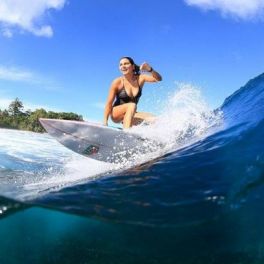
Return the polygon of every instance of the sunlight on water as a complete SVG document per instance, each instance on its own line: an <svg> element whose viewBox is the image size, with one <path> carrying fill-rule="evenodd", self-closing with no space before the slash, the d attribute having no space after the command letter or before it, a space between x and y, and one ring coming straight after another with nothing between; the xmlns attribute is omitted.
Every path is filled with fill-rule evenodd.
<svg viewBox="0 0 264 264"><path fill-rule="evenodd" d="M1 185L0 189L1 195L15 199L23 200L32 198L54 190L56 190L82 180L92 178L99 174L109 170L108 164L92 160L76 154L61 145L47 134L38 134L30 132L12 130L4 129L0 129L0 171Z"/></svg>

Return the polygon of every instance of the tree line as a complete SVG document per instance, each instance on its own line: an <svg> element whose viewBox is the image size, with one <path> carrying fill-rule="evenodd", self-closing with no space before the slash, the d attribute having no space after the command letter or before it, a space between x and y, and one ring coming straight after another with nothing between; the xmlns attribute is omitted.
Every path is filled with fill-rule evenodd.
<svg viewBox="0 0 264 264"><path fill-rule="evenodd" d="M0 128L7 128L23 130L31 131L36 132L43 132L45 131L39 122L38 118L46 118L59 119L72 120L83 121L83 116L70 112L59 112L47 111L42 108L34 111L28 110L24 111L24 107L22 102L17 98L9 104L8 109L0 110Z"/></svg>

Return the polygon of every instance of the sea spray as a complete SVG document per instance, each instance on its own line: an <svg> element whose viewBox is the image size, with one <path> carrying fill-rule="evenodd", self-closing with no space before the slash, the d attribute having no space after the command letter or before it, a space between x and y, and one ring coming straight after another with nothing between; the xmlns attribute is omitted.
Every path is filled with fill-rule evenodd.
<svg viewBox="0 0 264 264"><path fill-rule="evenodd" d="M139 149L138 153L136 154L128 160L122 161L126 164L131 163L134 165L160 156L172 151L174 151L182 147L195 142L216 131L222 123L222 115L221 111L212 111L207 104L202 96L200 89L190 84L182 83L177 83L177 90L167 95L166 103L154 123L150 124L143 123L139 126L135 126L130 129L130 132L149 140L142 144ZM142 151L144 155L140 155Z"/></svg>
<svg viewBox="0 0 264 264"><path fill-rule="evenodd" d="M191 85L187 84L178 84L177 90L168 95L160 114L155 123L146 125L145 123L139 126L131 128L128 133L136 134L144 139L140 146L136 146L138 151L132 156L127 153L120 153L117 164L109 164L92 160L74 153L67 149L57 142L47 134L37 134L29 132L6 130L1 130L0 137L0 154L5 155L0 164L2 174L11 175L2 180L1 193L7 197L11 197L20 200L27 200L44 195L50 192L57 191L68 186L72 186L81 182L86 182L102 176L106 177L113 172L121 172L130 168L157 158L167 153L178 149L185 145L198 140L206 134L209 128L218 123L220 119L218 115L211 111L203 99L199 90Z"/></svg>

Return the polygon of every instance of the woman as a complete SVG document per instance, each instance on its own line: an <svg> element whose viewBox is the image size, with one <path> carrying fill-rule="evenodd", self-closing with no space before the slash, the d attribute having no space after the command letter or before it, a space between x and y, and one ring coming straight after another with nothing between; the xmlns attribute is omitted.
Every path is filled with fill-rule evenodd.
<svg viewBox="0 0 264 264"><path fill-rule="evenodd" d="M154 116L152 114L140 112L137 112L137 104L142 93L142 89L145 82L154 82L161 81L162 79L161 75L157 72L147 63L143 63L140 67L135 64L132 58L128 57L122 57L120 61L119 68L123 76L117 78L112 82L109 93L105 108L104 117L104 125L108 125L108 119L110 115L114 123L118 123L123 122L123 128L129 128L133 125L139 124L143 121L150 122L154 120ZM139 73L142 71L149 72L150 75Z"/></svg>

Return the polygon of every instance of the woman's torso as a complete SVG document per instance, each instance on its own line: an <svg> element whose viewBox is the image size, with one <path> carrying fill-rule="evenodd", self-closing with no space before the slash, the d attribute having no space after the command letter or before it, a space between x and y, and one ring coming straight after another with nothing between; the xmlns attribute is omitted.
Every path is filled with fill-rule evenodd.
<svg viewBox="0 0 264 264"><path fill-rule="evenodd" d="M133 83L130 83L123 78L125 77L120 77L120 85L116 94L116 98L114 103L113 106L121 105L123 104L132 102L137 104L142 93L142 88L143 84L140 84L140 81L139 76L136 76L135 81L134 79Z"/></svg>

